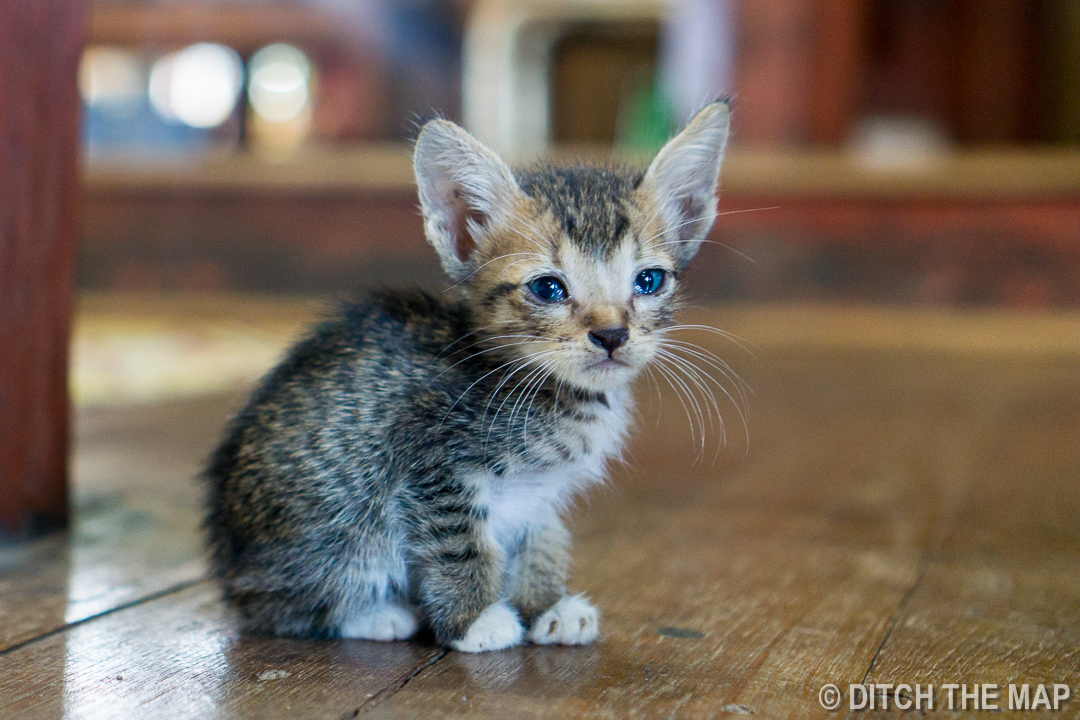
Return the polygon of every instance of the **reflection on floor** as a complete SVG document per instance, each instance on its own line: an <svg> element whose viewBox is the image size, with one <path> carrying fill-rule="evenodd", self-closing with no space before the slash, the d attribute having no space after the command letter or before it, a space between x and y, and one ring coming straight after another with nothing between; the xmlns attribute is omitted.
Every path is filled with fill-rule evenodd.
<svg viewBox="0 0 1080 720"><path fill-rule="evenodd" d="M79 301L73 344L72 390L77 406L99 406L243 390L269 369L293 340L337 300L332 298L220 295L89 294ZM1080 333L1076 332L1077 313L989 312L958 313L945 310L905 309L826 305L735 305L703 311L688 310L683 319L687 322L715 321L749 345L762 348L823 347L901 351L910 347L950 352L1027 353L1074 353L1080 350Z"/></svg>
<svg viewBox="0 0 1080 720"><path fill-rule="evenodd" d="M317 318L324 302L316 299L285 300L266 297L164 296L130 294L124 295L84 295L78 303L72 350L72 393L77 406L112 405L243 389L265 372L306 324Z"/></svg>
<svg viewBox="0 0 1080 720"><path fill-rule="evenodd" d="M1075 683L1080 674L1080 481L1080 317L958 314L860 309L757 307L704 309L685 319L729 329L749 341L753 355L710 332L687 333L687 338L725 356L751 384L748 448L737 431L712 460L718 437L709 434L704 460L676 398L642 385L642 419L626 465L615 469L611 484L575 510L575 588L587 592L603 612L601 640L590 648L520 648L483 656L463 656L420 643L292 640L241 636L202 575L195 471L244 393L191 393L246 384L270 363L274 353L313 313L311 304L225 300L135 300L93 297L81 305L80 342L96 363L77 369L108 392L86 396L78 422L76 523L72 531L0 554L0 717L348 717L711 717L725 712L768 717L834 717L820 706L818 692L825 683L919 683L937 686L935 709L944 707L943 683ZM107 338L152 328L171 365L145 373L136 390L124 387L122 343ZM1078 717L1075 700L1054 717ZM207 379L218 366L216 357L229 381ZM174 335L218 341L163 342Z"/></svg>

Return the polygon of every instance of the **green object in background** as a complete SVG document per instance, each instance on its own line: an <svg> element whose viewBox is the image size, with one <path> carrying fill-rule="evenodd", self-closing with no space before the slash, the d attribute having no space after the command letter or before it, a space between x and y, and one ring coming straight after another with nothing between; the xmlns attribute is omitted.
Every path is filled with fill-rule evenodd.
<svg viewBox="0 0 1080 720"><path fill-rule="evenodd" d="M619 111L616 144L619 149L629 153L652 154L659 150L675 131L671 106L664 93L660 91L652 75L637 76L628 83L621 98Z"/></svg>

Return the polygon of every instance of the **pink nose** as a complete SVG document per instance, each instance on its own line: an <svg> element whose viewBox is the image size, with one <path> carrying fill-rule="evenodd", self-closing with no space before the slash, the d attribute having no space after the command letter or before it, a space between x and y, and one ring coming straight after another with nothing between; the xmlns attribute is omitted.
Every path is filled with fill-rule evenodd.
<svg viewBox="0 0 1080 720"><path fill-rule="evenodd" d="M607 350L609 356L617 349L625 344L629 337L629 330L625 327L617 327L591 331L588 336L592 343Z"/></svg>

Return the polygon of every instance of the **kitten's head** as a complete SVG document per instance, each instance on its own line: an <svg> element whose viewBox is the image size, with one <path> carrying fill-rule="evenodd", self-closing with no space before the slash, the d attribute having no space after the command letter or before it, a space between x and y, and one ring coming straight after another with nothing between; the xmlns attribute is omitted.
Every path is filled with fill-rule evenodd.
<svg viewBox="0 0 1080 720"><path fill-rule="evenodd" d="M729 107L718 101L701 110L678 136L668 142L644 172L608 167L543 165L513 172L501 159L457 125L440 119L425 124L415 147L414 163L427 237L438 253L444 269L467 296L487 334L523 363L551 370L555 377L585 390L602 391L630 381L655 354L659 341L656 331L672 324L680 274L696 252L716 217L718 178L729 127Z"/></svg>

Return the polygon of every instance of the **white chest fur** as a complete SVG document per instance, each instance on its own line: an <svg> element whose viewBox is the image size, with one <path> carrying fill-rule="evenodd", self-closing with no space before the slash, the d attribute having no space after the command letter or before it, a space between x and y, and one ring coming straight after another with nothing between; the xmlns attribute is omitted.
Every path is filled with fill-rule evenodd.
<svg viewBox="0 0 1080 720"><path fill-rule="evenodd" d="M565 509L578 493L589 486L603 481L608 460L620 455L625 437L630 413L629 396L628 392L619 395L609 394L608 407L598 406L593 420L569 422L561 438L567 446L578 449L570 460L558 462L540 471L510 464L507 471L500 475L486 473L475 478L479 502L487 511L489 528L496 542L506 548L519 540L528 529L549 522Z"/></svg>

